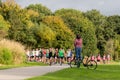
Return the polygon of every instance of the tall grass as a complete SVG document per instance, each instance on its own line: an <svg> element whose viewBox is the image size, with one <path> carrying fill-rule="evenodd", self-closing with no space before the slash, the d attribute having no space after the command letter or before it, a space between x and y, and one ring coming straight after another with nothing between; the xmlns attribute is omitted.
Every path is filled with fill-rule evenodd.
<svg viewBox="0 0 120 80"><path fill-rule="evenodd" d="M13 61L12 55L11 51L6 48L0 48L0 63L3 64L11 64Z"/></svg>
<svg viewBox="0 0 120 80"><path fill-rule="evenodd" d="M12 64L20 64L24 62L26 57L25 58L25 53L24 46L21 44L17 42L9 40L4 39L0 41L0 50L3 52L0 52L0 57L2 53L3 55L3 53L6 54L6 58L8 56L7 55L6 52L3 50L5 49L11 52L8 52L12 54L12 57L10 57L14 59L11 59L12 61ZM8 60L6 59L4 59L6 60ZM9 61L10 59L8 59ZM0 63L1 65L1 61Z"/></svg>

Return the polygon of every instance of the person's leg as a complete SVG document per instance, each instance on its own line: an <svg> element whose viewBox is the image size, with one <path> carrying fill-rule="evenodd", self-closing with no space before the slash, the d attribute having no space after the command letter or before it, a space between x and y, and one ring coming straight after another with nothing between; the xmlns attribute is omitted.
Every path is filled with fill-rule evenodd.
<svg viewBox="0 0 120 80"><path fill-rule="evenodd" d="M76 61L78 58L82 59L81 54L82 48L75 48L76 56Z"/></svg>
<svg viewBox="0 0 120 80"><path fill-rule="evenodd" d="M53 56L49 57L49 65L52 65L52 57Z"/></svg>
<svg viewBox="0 0 120 80"><path fill-rule="evenodd" d="M61 66L62 64L62 58L60 56L60 62L59 62Z"/></svg>
<svg viewBox="0 0 120 80"><path fill-rule="evenodd" d="M81 53L82 49L83 48L79 48L79 58L82 59Z"/></svg>
<svg viewBox="0 0 120 80"><path fill-rule="evenodd" d="M75 48L76 58L77 61L79 57L79 49L77 48Z"/></svg>

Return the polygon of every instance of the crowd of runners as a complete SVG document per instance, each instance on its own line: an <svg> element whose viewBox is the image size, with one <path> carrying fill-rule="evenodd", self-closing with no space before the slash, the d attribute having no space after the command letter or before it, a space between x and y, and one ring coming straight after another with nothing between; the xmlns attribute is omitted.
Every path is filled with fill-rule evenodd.
<svg viewBox="0 0 120 80"><path fill-rule="evenodd" d="M28 50L29 49L26 50L27 60L30 61L42 62L46 64L48 64L55 63L53 64L60 63L62 66L62 63L69 62L67 61L75 56L72 54L72 50L70 48L65 51L63 48L57 49L59 48L54 49L56 48L46 48L48 49L43 48L39 48L39 50L37 47L36 49Z"/></svg>
<svg viewBox="0 0 120 80"><path fill-rule="evenodd" d="M68 63L73 59L75 58L74 52L75 54L75 52L69 48L70 49L64 50L63 48L57 49L59 48L38 48L30 50L28 49L26 50L27 60L27 61L36 62L42 62L46 64L50 64L51 66L51 63L56 64L58 63L62 65L62 63ZM110 55L108 54L109 55L105 55L101 56L99 53L97 56L92 55L90 58L91 60L95 60L99 63L102 63L100 62L104 63L104 64L109 62L110 60Z"/></svg>

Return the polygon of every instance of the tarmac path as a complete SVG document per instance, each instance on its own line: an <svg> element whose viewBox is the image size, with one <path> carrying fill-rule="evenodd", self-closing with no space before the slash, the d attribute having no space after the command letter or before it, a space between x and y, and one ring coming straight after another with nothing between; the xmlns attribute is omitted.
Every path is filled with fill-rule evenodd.
<svg viewBox="0 0 120 80"><path fill-rule="evenodd" d="M46 66L36 66L28 67L14 68L10 69L0 70L0 80L22 80L33 77L43 75L47 73L52 72L66 68L70 67L66 64L61 65L63 66L58 65Z"/></svg>

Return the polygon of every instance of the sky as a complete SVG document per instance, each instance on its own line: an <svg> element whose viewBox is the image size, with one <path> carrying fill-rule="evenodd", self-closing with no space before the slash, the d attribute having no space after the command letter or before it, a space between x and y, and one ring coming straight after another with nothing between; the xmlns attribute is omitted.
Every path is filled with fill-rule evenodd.
<svg viewBox="0 0 120 80"><path fill-rule="evenodd" d="M107 15L120 15L120 0L15 0L17 3L18 4L22 7L24 8L25 7L29 5L30 4L39 4L39 3L48 8L53 12L59 9L64 8L70 8L82 11L83 12L85 12L89 10L95 9L100 11L102 13L100 14Z"/></svg>

